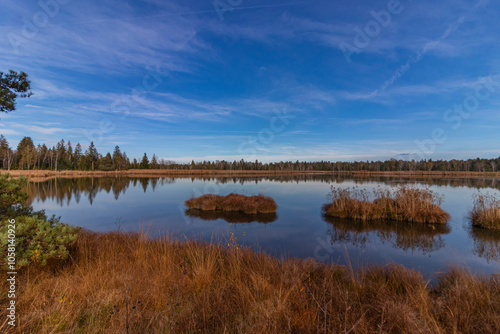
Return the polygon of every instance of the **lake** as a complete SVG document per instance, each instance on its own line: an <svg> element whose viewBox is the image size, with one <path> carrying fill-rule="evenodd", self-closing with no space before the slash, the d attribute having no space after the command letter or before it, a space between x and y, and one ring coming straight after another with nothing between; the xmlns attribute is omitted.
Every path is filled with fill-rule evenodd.
<svg viewBox="0 0 500 334"><path fill-rule="evenodd" d="M472 196L480 191L500 194L500 180L490 179L415 179L393 178L354 178L334 176L330 174L298 174L289 176L247 177L196 177L130 178L126 177L108 178L59 178L37 183L30 183L27 188L35 210L44 209L50 215L60 216L62 221L94 231L145 231L152 237L171 235L175 238L227 242L231 235L238 245L243 245L281 257L289 256L343 264L356 268L369 264L399 263L422 272L425 277L432 278L437 274L448 269L450 265L462 266L474 273L489 274L500 273L500 232L470 227L467 215L472 206ZM330 187L356 187L368 190L379 187L390 187L409 183L427 186L444 197L442 208L452 215L447 225L420 225L391 222L360 222L338 219L324 219L321 213L321 206L328 202ZM247 195L263 194L274 198L279 207L276 215L247 216L236 214L218 214L186 211L184 201L192 197L209 193L226 195L232 192Z"/></svg>

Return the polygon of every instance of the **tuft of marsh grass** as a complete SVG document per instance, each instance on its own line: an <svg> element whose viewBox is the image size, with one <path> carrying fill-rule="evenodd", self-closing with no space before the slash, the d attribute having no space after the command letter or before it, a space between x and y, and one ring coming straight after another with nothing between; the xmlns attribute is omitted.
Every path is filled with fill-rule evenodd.
<svg viewBox="0 0 500 334"><path fill-rule="evenodd" d="M398 265L368 267L352 271L343 266L325 264L310 260L286 259L280 260L262 253L256 253L245 247L226 247L192 241L180 242L167 238L150 240L141 234L109 233L96 233L82 231L70 258L64 265L29 268L19 273L16 309L19 322L15 329L0 323L0 332L15 333L124 333L128 325L130 333L374 333L496 333L500 327L500 283L497 278L476 277L462 270L454 269L440 277L435 287L430 287L421 274ZM128 305L138 305L136 315L127 320L113 313L118 306L125 313L127 306L123 291L133 296ZM0 283L0 291L7 291L7 282L3 279ZM0 317L5 319L7 308L0 308ZM0 295L1 304L8 300L5 293Z"/></svg>
<svg viewBox="0 0 500 334"><path fill-rule="evenodd" d="M403 185L393 190L380 188L373 190L372 193L362 189L352 188L341 188L331 187L331 192L332 202L323 206L324 215L328 217L344 218L355 219L364 221L371 220L390 220L432 224L439 223L445 224L449 219L450 215L439 207L443 199L439 195L428 188L423 188Z"/></svg>
<svg viewBox="0 0 500 334"><path fill-rule="evenodd" d="M248 196L232 193L226 196L222 196L210 194L203 195L199 197L189 199L185 203L189 209L196 209L206 211L228 211L241 212L246 214L269 213L275 213L277 209L277 203L270 197L265 196L261 194L254 196Z"/></svg>
<svg viewBox="0 0 500 334"><path fill-rule="evenodd" d="M490 229L495 229L500 230L500 198L497 196L489 193L485 194L477 193L479 194L474 195L474 202L472 210L468 213L473 226L475 226Z"/></svg>

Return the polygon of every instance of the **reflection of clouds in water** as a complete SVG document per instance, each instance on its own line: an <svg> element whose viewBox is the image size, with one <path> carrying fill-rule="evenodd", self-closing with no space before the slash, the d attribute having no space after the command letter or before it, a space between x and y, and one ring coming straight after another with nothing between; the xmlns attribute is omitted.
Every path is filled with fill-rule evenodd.
<svg viewBox="0 0 500 334"><path fill-rule="evenodd" d="M493 261L500 261L500 231L484 229L485 228L472 227L470 233L473 240L473 252L478 256L486 259L488 262Z"/></svg>
<svg viewBox="0 0 500 334"><path fill-rule="evenodd" d="M217 211L213 210L207 211L195 209L189 209L184 213L189 217L199 218L203 220L211 220L211 221L220 219L224 220L229 223L249 223L253 222L264 223L269 223L273 222L278 218L276 213L261 214L247 214L239 212L231 211Z"/></svg>
<svg viewBox="0 0 500 334"><path fill-rule="evenodd" d="M447 225L439 224L422 224L391 221L370 221L366 222L339 218L324 217L325 221L330 224L328 231L332 245L336 243L349 243L356 247L364 248L369 244L375 241L376 236L382 243L389 242L396 248L406 251L418 251L426 254L437 251L445 246L445 242L442 237L443 234L448 234L450 230Z"/></svg>

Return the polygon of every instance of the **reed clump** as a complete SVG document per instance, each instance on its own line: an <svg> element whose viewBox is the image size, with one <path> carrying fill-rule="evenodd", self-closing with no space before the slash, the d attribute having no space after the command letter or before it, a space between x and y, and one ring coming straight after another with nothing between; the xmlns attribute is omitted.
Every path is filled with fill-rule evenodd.
<svg viewBox="0 0 500 334"><path fill-rule="evenodd" d="M206 211L228 211L241 212L247 214L255 214L262 213L266 214L271 213L275 213L277 209L277 205L273 198L261 194L254 196L248 196L231 193L230 195L224 196L209 194L203 195L199 197L189 199L185 203L189 209L196 209Z"/></svg>
<svg viewBox="0 0 500 334"><path fill-rule="evenodd" d="M474 276L462 270L455 269L437 278L437 283L431 288L418 272L396 265L361 268L353 271L343 266L323 264L312 260L285 259L279 260L269 255L252 251L244 247L229 247L192 241L180 242L170 238L150 239L141 234L109 233L95 233L82 230L69 258L65 262L27 269L18 273L16 306L17 326L13 328L4 322L0 323L0 333L127 333L126 329L133 333L377 333L496 333L500 327L500 283L497 278ZM8 291L8 281L1 280L0 291ZM1 307L0 316L6 320L7 308ZM0 295L0 302L4 305L8 300L5 293Z"/></svg>
<svg viewBox="0 0 500 334"><path fill-rule="evenodd" d="M337 188L332 186L331 191L332 202L323 206L324 215L330 217L354 219L366 221L371 220L388 220L403 221L415 223L446 223L451 216L441 208L442 197L428 188L402 185L394 190L378 188L370 192L362 189L354 188Z"/></svg>
<svg viewBox="0 0 500 334"><path fill-rule="evenodd" d="M473 226L481 227L483 228L500 230L500 200L499 196L490 193L484 194L479 193L479 194L474 195L474 202L472 210L468 213Z"/></svg>

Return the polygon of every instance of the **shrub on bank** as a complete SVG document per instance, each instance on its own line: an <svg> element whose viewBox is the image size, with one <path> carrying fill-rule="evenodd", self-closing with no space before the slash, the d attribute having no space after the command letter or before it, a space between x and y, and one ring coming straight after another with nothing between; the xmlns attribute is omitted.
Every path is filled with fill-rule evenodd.
<svg viewBox="0 0 500 334"><path fill-rule="evenodd" d="M69 253L68 248L76 241L80 228L76 227L71 227L56 220L46 220L36 216L22 216L14 218L15 224L15 243L16 265L17 270L30 264L41 265L46 265L49 260L67 259ZM0 242L3 247L8 244L8 228L10 224L3 223L0 228ZM2 254L6 253L7 249L3 249Z"/></svg>
<svg viewBox="0 0 500 334"><path fill-rule="evenodd" d="M7 175L1 175L0 180L0 210L2 221L0 228L0 253L2 257L0 264L1 269L7 269L7 254L15 252L15 271L30 264L46 265L48 261L68 258L69 253L68 249L76 241L80 228L61 223L56 217L48 218L43 210L34 212L32 206L27 204L27 196L23 189L27 182L26 178L9 179Z"/></svg>
<svg viewBox="0 0 500 334"><path fill-rule="evenodd" d="M25 205L27 200L27 194L21 190L27 184L27 179L22 176L17 179L9 178L9 174L0 175L0 217L5 218L11 218L16 216L25 214L30 213L30 207Z"/></svg>

